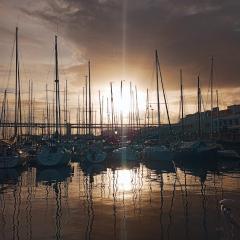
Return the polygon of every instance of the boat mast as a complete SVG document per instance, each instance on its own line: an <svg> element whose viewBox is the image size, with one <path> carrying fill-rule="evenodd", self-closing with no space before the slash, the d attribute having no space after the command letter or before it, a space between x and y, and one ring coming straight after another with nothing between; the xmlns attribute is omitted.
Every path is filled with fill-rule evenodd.
<svg viewBox="0 0 240 240"><path fill-rule="evenodd" d="M50 124L49 117L49 108L48 93L48 86L46 83L46 107L47 121L47 133L48 137L50 135L49 122Z"/></svg>
<svg viewBox="0 0 240 240"><path fill-rule="evenodd" d="M160 76L162 90L164 99L164 103L165 103L166 110L168 121L168 122L170 129L170 130L172 134L172 129L170 119L168 107L167 103L165 90L164 87L162 75L161 71L160 64L157 52L156 50L156 61L159 73L159 78ZM160 123L160 111L159 113L159 125ZM160 110L160 105L159 106L159 112ZM159 102L157 103L161 104Z"/></svg>
<svg viewBox="0 0 240 240"><path fill-rule="evenodd" d="M101 135L103 130L102 121L102 111L101 98L101 93L99 89L99 101L100 113L99 117L100 115L100 123ZM95 123L96 125L96 122Z"/></svg>
<svg viewBox="0 0 240 240"><path fill-rule="evenodd" d="M92 109L91 96L91 74L90 76L91 72L90 65L90 59L88 62L88 71L89 85L88 84L89 88L88 91L89 89L89 135L91 134L92 116L91 107Z"/></svg>
<svg viewBox="0 0 240 240"><path fill-rule="evenodd" d="M30 133L30 123L31 109L31 80L29 80L29 85L28 100L28 135L29 139L31 134Z"/></svg>
<svg viewBox="0 0 240 240"><path fill-rule="evenodd" d="M86 74L85 79L85 88L86 94L85 98L86 96L85 103L86 104L85 111L86 111L85 114L85 120L86 118L85 122L86 124L85 129L85 133L87 136L88 125L87 127L88 121L88 77Z"/></svg>
<svg viewBox="0 0 240 240"><path fill-rule="evenodd" d="M147 125L149 129L150 117L150 115L149 106L150 108L149 103L149 91L147 87Z"/></svg>
<svg viewBox="0 0 240 240"><path fill-rule="evenodd" d="M201 94L200 83L200 79L198 75L198 81L197 86L198 90L197 93L198 91L197 97L198 95L198 136L200 139L201 135Z"/></svg>
<svg viewBox="0 0 240 240"><path fill-rule="evenodd" d="M121 136L123 136L123 82L121 79L120 95L121 93L121 110L120 108L121 111L120 113L121 117L120 115L121 119Z"/></svg>
<svg viewBox="0 0 240 240"><path fill-rule="evenodd" d="M84 103L85 99L85 95L84 97L85 91L84 86L82 89L82 107L83 105L82 110L82 126L85 126L85 101ZM82 134L84 134L85 130L85 128L82 129Z"/></svg>
<svg viewBox="0 0 240 240"><path fill-rule="evenodd" d="M2 103L1 115L0 122L0 126L2 126L2 136L4 140L5 136L5 130L4 132L5 126L3 126L1 125L6 123L6 110L7 94L7 90L5 89L4 93L4 97Z"/></svg>
<svg viewBox="0 0 240 240"><path fill-rule="evenodd" d="M108 96L107 99L107 118L108 122L107 127L108 133L109 135L110 120L110 114L109 109L109 105Z"/></svg>
<svg viewBox="0 0 240 240"><path fill-rule="evenodd" d="M32 136L32 130L33 126L32 125L34 121L33 118L34 118L33 113L33 83L31 80L31 114L30 127L31 127L30 130Z"/></svg>
<svg viewBox="0 0 240 240"><path fill-rule="evenodd" d="M56 90L55 95L56 100L55 107L55 121L56 127L55 131L56 137L59 137L59 133L60 115L59 111L60 109L60 104L59 99L60 101L59 94L59 81L58 64L58 51L57 40L57 36L55 36L55 92Z"/></svg>
<svg viewBox="0 0 240 240"><path fill-rule="evenodd" d="M18 132L17 132L18 116L18 27L16 27L16 34L15 39L16 49L15 49L16 51L15 55L16 59L15 66L16 71L15 80L15 112L14 129L14 136L16 139Z"/></svg>
<svg viewBox="0 0 240 240"><path fill-rule="evenodd" d="M160 105L159 90L159 82L158 67L158 53L156 49L155 54L155 59L156 75L157 91L157 100L158 116L158 129L160 126Z"/></svg>
<svg viewBox="0 0 240 240"><path fill-rule="evenodd" d="M18 61L18 72L17 70L18 78L18 107L19 121L20 133L20 137L22 137L22 114L21 99L21 91L20 76L20 72L19 63L19 59Z"/></svg>
<svg viewBox="0 0 240 240"><path fill-rule="evenodd" d="M65 123L69 122L68 121L68 103L67 105L68 101L68 84L66 79L66 84L65 89L66 93L65 91L66 96L65 97L65 106L66 104L65 108L66 112L66 115L65 118L66 116Z"/></svg>
<svg viewBox="0 0 240 240"><path fill-rule="evenodd" d="M136 117L137 131L139 129L140 123L139 113L138 98L138 94L137 87L135 84L135 91L136 105Z"/></svg>
<svg viewBox="0 0 240 240"><path fill-rule="evenodd" d="M112 125L112 135L114 131L114 112L113 97L112 82L110 82L111 96L111 103L112 117L112 123L111 121Z"/></svg>
<svg viewBox="0 0 240 240"><path fill-rule="evenodd" d="M79 94L78 97L78 101L77 114L77 135L79 135L79 131L80 121L80 105Z"/></svg>
<svg viewBox="0 0 240 240"><path fill-rule="evenodd" d="M183 88L182 73L182 69L180 69L180 82L181 98L181 123L182 137L184 136L184 105L183 92Z"/></svg>
<svg viewBox="0 0 240 240"><path fill-rule="evenodd" d="M132 84L130 81L130 124L131 134L133 130L134 118L134 107L133 98L132 94L133 96L132 89Z"/></svg>
<svg viewBox="0 0 240 240"><path fill-rule="evenodd" d="M65 106L65 117L64 121L66 130L66 136L67 134L67 129L68 117L71 117L69 116L71 115L68 116L68 84L66 79L65 84L65 104L64 102Z"/></svg>
<svg viewBox="0 0 240 240"><path fill-rule="evenodd" d="M214 59L213 61L213 55L211 58L211 68L210 79L211 95L211 129L210 136L212 140L213 137L213 76L214 78L213 73L213 63Z"/></svg>
<svg viewBox="0 0 240 240"><path fill-rule="evenodd" d="M219 138L219 126L220 128L219 123L219 103L218 90L216 90L217 105L217 134Z"/></svg>
<svg viewBox="0 0 240 240"><path fill-rule="evenodd" d="M103 134L103 130L104 118L104 96L102 96L102 110L101 108L102 112L102 132Z"/></svg>

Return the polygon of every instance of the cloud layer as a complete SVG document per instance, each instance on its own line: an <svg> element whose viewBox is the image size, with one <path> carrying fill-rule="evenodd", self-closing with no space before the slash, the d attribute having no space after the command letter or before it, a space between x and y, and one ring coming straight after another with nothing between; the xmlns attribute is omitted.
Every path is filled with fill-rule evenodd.
<svg viewBox="0 0 240 240"><path fill-rule="evenodd" d="M158 48L165 84L167 90L177 90L179 86L179 69L183 68L185 89L193 90L196 86L196 77L200 74L203 87L207 88L210 74L210 58L213 54L215 61L215 88L228 89L239 87L240 62L240 2L236 0L205 0L201 1L191 0L107 0L43 0L39 1L33 0L2 0L0 4L0 49L2 56L0 63L1 88L6 86L9 62L14 34L14 29L17 23L20 28L21 51L26 70L26 77L35 80L35 84L42 87L52 78L51 69L53 62L53 35L59 34L62 73L64 78L68 78L72 87L81 89L84 75L86 74L86 62L91 58L93 69L93 82L96 89L102 86L108 86L109 81L118 82L122 79L132 81L145 91L146 87L154 90L154 50Z"/></svg>

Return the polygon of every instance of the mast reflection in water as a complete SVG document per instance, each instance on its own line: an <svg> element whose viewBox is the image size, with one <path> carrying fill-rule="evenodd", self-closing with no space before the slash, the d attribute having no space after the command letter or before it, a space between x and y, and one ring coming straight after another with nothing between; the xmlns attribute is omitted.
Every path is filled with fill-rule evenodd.
<svg viewBox="0 0 240 240"><path fill-rule="evenodd" d="M98 165L84 166L74 163L69 168L49 169L40 170L35 168L23 169L1 170L0 175L0 239L108 239L229 239L225 236L237 236L238 230L226 224L227 219L221 212L219 203L223 198L237 200L240 196L240 171L236 170L199 168L186 167L173 165L164 167L149 163L145 164L136 163L130 166Z"/></svg>

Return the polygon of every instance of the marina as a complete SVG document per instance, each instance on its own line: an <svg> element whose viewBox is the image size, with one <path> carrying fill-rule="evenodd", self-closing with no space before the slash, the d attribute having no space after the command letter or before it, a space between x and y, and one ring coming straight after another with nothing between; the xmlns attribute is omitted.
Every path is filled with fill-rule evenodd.
<svg viewBox="0 0 240 240"><path fill-rule="evenodd" d="M0 5L0 20L9 19L5 12L13 12L12 16L19 16L17 21L0 23L0 33L4 36L0 43L0 49L3 55L0 59L0 240L33 240L37 239L56 240L92 239L151 240L158 239L235 240L240 239L240 107L238 76L239 59L235 55L237 47L229 39L239 39L239 28L226 33L227 39L217 37L225 28L230 29L225 20L231 21L227 14L221 13L225 18L216 29L211 29L210 21L203 27L193 28L190 23L200 15L205 20L205 15L219 12L228 3L215 4L206 2L203 6L184 7L170 1L144 1L135 5L129 1L95 0L91 2L58 0L35 3L25 0L21 7L14 0L4 1ZM180 21L187 19L181 27L172 23L172 19ZM212 43L209 36L215 31L220 31L214 36L219 38ZM142 28L139 36L140 25L145 26L146 36L151 32L153 37L146 37ZM206 39L193 40L201 32ZM188 34L179 34L177 29L186 30ZM156 29L156 18L161 27ZM227 46L224 53L221 43ZM169 32L174 24L173 34Z"/></svg>

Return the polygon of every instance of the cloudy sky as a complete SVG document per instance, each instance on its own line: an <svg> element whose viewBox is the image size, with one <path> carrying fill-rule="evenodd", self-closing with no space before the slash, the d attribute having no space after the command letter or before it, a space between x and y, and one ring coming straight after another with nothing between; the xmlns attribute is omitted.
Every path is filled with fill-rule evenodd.
<svg viewBox="0 0 240 240"><path fill-rule="evenodd" d="M46 82L51 88L53 83L53 47L54 35L59 35L60 80L68 79L73 105L78 93L82 91L84 80L87 70L87 61L91 59L93 88L95 92L101 89L106 96L109 92L109 82L112 81L115 89L119 89L120 81L125 80L126 84L131 81L138 86L140 98L145 102L145 92L148 87L152 92L155 87L154 60L154 50L158 49L163 76L172 115L178 115L179 87L179 69L183 68L183 75L186 103L191 106L195 105L196 80L199 73L203 90L207 94L210 72L210 59L213 54L215 61L214 76L214 88L219 89L221 106L240 102L239 96L240 84L240 0L235 0L103 0L0 0L0 85L1 89L13 87L13 71L9 76L9 70L14 71L14 64L11 68L11 57L14 40L15 27L19 26L19 39L21 59L21 77L24 89L27 89L28 80L32 78L39 102L43 94ZM156 101L154 92L151 93L151 101ZM189 106L188 111L193 110Z"/></svg>

